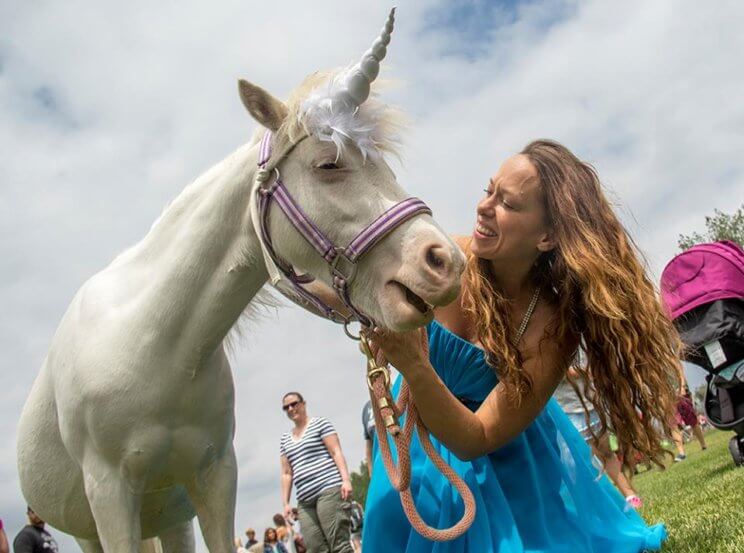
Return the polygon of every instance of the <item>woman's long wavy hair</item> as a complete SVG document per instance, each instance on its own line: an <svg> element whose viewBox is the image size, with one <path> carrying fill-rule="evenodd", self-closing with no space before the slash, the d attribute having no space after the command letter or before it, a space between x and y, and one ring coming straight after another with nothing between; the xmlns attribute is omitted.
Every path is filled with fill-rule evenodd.
<svg viewBox="0 0 744 553"><path fill-rule="evenodd" d="M547 140L537 140L527 145L522 152L537 170L549 226L554 234L555 248L539 257L532 271L534 284L541 287L541 298L556 305L556 316L549 324L544 339L556 340L569 348L579 339L589 361L585 370L593 388L588 395L601 421L600 434L611 427L618 439L625 464L631 464L633 449L660 464L664 451L654 425L658 424L668 435L670 417L674 413L677 372L682 346L677 332L661 306L655 287L647 276L639 252L604 196L597 173L591 165L582 162L561 144ZM511 338L515 327L509 319L508 300L497 288L491 274L489 262L469 254L465 277L463 303L491 363L509 392L509 397L518 401L531 390L532 384L528 374L521 370L522 358ZM569 365L576 352L566 351L565 366Z"/></svg>

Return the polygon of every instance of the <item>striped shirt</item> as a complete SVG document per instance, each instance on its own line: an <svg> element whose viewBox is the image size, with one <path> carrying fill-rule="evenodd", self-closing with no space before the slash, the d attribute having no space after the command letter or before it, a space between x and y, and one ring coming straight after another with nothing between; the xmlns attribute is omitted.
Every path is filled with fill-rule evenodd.
<svg viewBox="0 0 744 553"><path fill-rule="evenodd" d="M283 433L280 442L280 453L287 458L292 470L293 481L298 501L305 501L313 499L323 491L330 488L341 485L341 475L336 465L324 443L322 438L337 433L331 423L322 417L312 417L308 423L303 435L297 441L293 438L291 432Z"/></svg>

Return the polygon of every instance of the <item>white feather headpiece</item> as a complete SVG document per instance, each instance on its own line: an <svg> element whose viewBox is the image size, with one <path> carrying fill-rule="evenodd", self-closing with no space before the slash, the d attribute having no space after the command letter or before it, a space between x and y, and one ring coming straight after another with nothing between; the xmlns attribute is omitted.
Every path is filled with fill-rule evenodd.
<svg viewBox="0 0 744 553"><path fill-rule="evenodd" d="M362 106L370 95L370 86L379 73L380 62L384 59L394 26L394 18L395 8L393 8L381 33L370 49L366 51L358 63L332 77L326 85L314 89L303 102L298 114L301 123L309 133L315 134L319 139L334 142L339 156L348 142L356 145L364 157L379 155L378 145L382 138L379 134L382 130L381 122L384 116L385 106L378 103Z"/></svg>

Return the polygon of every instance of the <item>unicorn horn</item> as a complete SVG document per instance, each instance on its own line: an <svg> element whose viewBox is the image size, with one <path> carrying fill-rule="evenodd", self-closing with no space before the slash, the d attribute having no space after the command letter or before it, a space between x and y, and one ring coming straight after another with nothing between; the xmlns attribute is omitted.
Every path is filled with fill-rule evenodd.
<svg viewBox="0 0 744 553"><path fill-rule="evenodd" d="M373 43L370 49L364 53L359 63L355 64L348 72L345 78L345 87L338 92L335 99L345 105L352 111L361 105L369 96L371 83L378 75L380 67L380 62L384 59L394 26L395 8L392 7L385 25L381 31L380 35Z"/></svg>

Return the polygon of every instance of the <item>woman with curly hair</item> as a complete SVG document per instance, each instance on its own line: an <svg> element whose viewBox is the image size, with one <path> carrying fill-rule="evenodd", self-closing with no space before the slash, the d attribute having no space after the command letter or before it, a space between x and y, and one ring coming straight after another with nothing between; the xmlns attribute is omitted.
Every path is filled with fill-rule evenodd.
<svg viewBox="0 0 744 553"><path fill-rule="evenodd" d="M376 330L372 340L406 379L418 409L441 455L465 480L475 495L477 512L473 525L463 536L451 542L433 543L412 530L377 455L366 506L367 512L363 543L368 551L425 552L635 552L659 548L666 534L663 525L649 527L592 464L588 446L552 397L581 344L588 358L587 371L597 393L592 399L600 420L600 434L611 426L625 452L635 450L660 464L664 452L652 422L666 426L674 407L676 366L679 362L680 340L663 310L637 250L606 199L595 170L557 142L539 139L505 162L491 178L477 207L477 219L472 236L459 241L468 258L460 300L436 311L427 332L390 333ZM439 528L450 526L462 515L462 500L424 455L418 440L414 440L412 455L412 493L424 521Z"/></svg>

